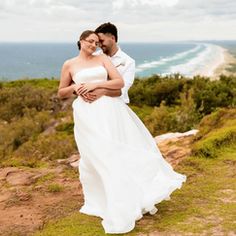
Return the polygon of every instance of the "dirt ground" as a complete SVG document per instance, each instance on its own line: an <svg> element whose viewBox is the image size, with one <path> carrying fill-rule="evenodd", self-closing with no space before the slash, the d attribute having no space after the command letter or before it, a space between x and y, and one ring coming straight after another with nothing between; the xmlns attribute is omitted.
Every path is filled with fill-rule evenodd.
<svg viewBox="0 0 236 236"><path fill-rule="evenodd" d="M32 235L36 230L40 229L51 219L59 218L70 214L79 210L83 203L83 199L82 188L79 180L79 176L75 165L77 158L70 158L67 160L57 160L53 163L54 167L49 169L27 169L12 167L0 168L0 235L5 236L21 236ZM158 145L163 155L172 166L176 166L182 159L189 155L191 151L190 146L192 137L183 137L162 141ZM159 235L154 233L153 233L153 235Z"/></svg>

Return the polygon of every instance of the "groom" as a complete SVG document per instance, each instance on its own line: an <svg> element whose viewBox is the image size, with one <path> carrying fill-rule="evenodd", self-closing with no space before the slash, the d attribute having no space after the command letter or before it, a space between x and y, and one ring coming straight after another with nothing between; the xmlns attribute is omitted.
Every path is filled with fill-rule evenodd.
<svg viewBox="0 0 236 236"><path fill-rule="evenodd" d="M101 25L95 30L99 37L100 42L102 51L108 56L109 56L112 62L119 72L124 80L125 86L120 90L100 89L102 88L96 89L86 94L86 97L83 98L87 102L92 102L98 99L104 95L112 97L116 97L120 96L125 103L129 103L128 90L132 85L134 80L135 72L135 61L118 47L117 43L118 39L117 29L115 25L109 22Z"/></svg>

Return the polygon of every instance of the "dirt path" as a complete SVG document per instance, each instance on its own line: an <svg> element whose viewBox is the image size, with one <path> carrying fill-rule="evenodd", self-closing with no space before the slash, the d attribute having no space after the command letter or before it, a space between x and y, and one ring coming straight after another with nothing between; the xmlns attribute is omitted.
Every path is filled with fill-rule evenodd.
<svg viewBox="0 0 236 236"><path fill-rule="evenodd" d="M38 229L42 228L45 223L50 219L64 216L79 209L83 200L81 186L75 173L73 177L67 177L68 171L73 172L72 168L69 168L65 166L62 168L57 168L49 170L31 170L16 168L6 168L0 169L1 182L0 203L0 235L28 235Z"/></svg>
<svg viewBox="0 0 236 236"><path fill-rule="evenodd" d="M51 219L61 218L79 210L83 202L83 198L81 186L78 177L77 169L71 166L71 161L75 165L76 158L73 157L68 160L58 160L53 163L51 163L54 167L45 169L26 169L11 167L0 169L0 235L5 236L16 235L21 236L32 235L36 230L40 229ZM178 139L174 139L162 142L158 144L163 154L170 163L174 166L178 164L182 159L190 153L190 148L191 138L187 137ZM154 232L152 236L160 234Z"/></svg>

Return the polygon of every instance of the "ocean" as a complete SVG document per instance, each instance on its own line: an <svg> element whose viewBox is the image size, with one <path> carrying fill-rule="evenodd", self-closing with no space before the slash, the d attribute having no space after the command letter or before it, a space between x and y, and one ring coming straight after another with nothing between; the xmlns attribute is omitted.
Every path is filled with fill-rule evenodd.
<svg viewBox="0 0 236 236"><path fill-rule="evenodd" d="M228 48L234 46L236 47L236 41L230 42L222 42L189 42L167 43L120 43L120 47L136 61L136 77L146 77L155 74L160 74L164 75L168 74L179 73L191 77L197 74L211 76L215 68L224 61L224 48ZM0 80L15 80L25 78L59 78L62 64L67 59L78 55L78 50L76 44L70 43L0 43Z"/></svg>

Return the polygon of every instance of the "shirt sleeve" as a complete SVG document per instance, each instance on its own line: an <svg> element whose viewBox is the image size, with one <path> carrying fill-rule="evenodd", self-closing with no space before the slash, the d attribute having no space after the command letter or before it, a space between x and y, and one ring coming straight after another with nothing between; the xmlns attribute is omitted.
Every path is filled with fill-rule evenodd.
<svg viewBox="0 0 236 236"><path fill-rule="evenodd" d="M122 78L123 78L125 84L123 88L122 89L122 95L120 96L123 96L128 95L128 91L129 89L132 85L134 81L135 73L135 62L134 60L130 60L122 74Z"/></svg>

